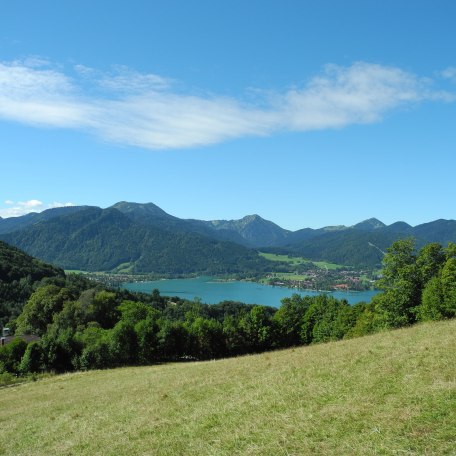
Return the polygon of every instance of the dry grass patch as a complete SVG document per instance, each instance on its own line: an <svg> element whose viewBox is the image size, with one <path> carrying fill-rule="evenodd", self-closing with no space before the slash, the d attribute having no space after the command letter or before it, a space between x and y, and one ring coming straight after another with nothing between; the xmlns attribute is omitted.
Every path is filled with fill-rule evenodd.
<svg viewBox="0 0 456 456"><path fill-rule="evenodd" d="M0 391L0 454L17 455L236 455L454 455L456 446L454 431L456 427L456 321L448 321L388 332L359 339L210 362L175 364L79 373L46 379Z"/></svg>

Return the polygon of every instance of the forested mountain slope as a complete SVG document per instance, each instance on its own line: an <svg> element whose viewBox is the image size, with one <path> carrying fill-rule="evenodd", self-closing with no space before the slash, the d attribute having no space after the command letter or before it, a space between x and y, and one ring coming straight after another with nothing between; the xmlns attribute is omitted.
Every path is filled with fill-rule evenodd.
<svg viewBox="0 0 456 456"><path fill-rule="evenodd" d="M318 229L305 228L297 231L289 231L257 215L247 216L239 220L219 220L207 221L178 218L167 213L152 203L120 202L107 209L86 206L51 209L38 214L30 214L20 217L0 220L0 238L42 259L70 269L99 270L127 270L131 272L150 272L175 274L184 273L208 273L212 274L255 271L259 273L274 267L248 248L305 257L315 261L327 261L348 266L374 268L380 268L384 250L395 240L415 236L418 247L430 242L437 242L445 245L449 242L456 242L456 220L438 220L413 227L404 222L397 222L387 226L376 218L370 218L351 227L341 226L331 226Z"/></svg>
<svg viewBox="0 0 456 456"><path fill-rule="evenodd" d="M0 234L2 234L20 230L29 226L50 220L56 217L75 213L89 206L70 206L68 207L60 207L46 210L40 213L32 212L22 216L5 218L0 218Z"/></svg>
<svg viewBox="0 0 456 456"><path fill-rule="evenodd" d="M221 241L198 234L160 228L153 224L136 221L116 209L86 208L75 213L51 219L1 236L4 240L21 248L33 255L44 260L68 269L78 269L90 271L109 271L125 265L129 272L146 272L167 274L194 273L218 274L266 270L269 263L255 252L235 243Z"/></svg>
<svg viewBox="0 0 456 456"><path fill-rule="evenodd" d="M413 227L403 222L399 222L386 226L374 218L351 227L346 227L331 231L315 230L307 235L307 239L273 249L266 249L273 252L297 255L316 261L327 261L339 264L358 267L380 267L383 259L383 251L396 240L411 237L415 238L417 247L421 247L430 242L437 242L445 246L450 242L456 242L456 220L439 220Z"/></svg>

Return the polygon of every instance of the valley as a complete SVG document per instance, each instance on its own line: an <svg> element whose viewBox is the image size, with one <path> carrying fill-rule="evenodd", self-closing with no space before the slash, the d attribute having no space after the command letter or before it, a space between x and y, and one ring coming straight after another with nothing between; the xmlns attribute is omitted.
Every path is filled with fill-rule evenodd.
<svg viewBox="0 0 456 456"><path fill-rule="evenodd" d="M438 220L413 227L403 222L394 223L388 226L376 219L369 219L350 227L333 226L316 229L306 228L292 232L254 214L238 220L219 220L207 221L179 218L169 214L154 204L119 202L106 209L90 206L58 208L0 220L0 239L42 260L66 269L108 274L108 281L120 282L145 279L207 276L252 280L279 286L284 285L302 289L321 290L341 289L364 290L371 288L381 266L384 252L395 240L413 237L418 248L429 242L438 242L444 245L456 241L456 220Z"/></svg>
<svg viewBox="0 0 456 456"><path fill-rule="evenodd" d="M43 0L2 2L0 21L0 456L456 456L456 213L455 209L456 1L252 1Z"/></svg>

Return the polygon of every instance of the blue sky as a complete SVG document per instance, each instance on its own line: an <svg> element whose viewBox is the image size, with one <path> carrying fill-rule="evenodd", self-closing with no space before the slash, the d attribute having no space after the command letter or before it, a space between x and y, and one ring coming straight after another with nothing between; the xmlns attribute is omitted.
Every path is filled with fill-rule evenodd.
<svg viewBox="0 0 456 456"><path fill-rule="evenodd" d="M401 219L413 225L441 218L455 219L456 117L456 5L452 0L316 1L271 0L189 1L155 1L18 0L3 3L0 24L0 217L13 216L65 204L85 204L106 207L122 200L154 203L180 218L235 219L254 212L288 229L342 224L349 225L374 216L388 224Z"/></svg>

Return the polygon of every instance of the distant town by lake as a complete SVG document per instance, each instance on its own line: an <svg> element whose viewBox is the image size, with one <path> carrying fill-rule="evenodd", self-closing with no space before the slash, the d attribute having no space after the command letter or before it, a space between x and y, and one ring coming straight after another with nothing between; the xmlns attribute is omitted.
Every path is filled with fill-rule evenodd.
<svg viewBox="0 0 456 456"><path fill-rule="evenodd" d="M240 281L222 281L209 277L197 277L199 278L176 279L123 283L123 287L131 291L150 293L157 288L162 296L176 296L183 299L193 300L197 298L208 304L216 304L222 301L237 301L249 304L257 304L275 307L280 307L282 298L291 297L295 292L302 295L317 296L323 291L302 290L291 288L266 285L254 282ZM369 302L378 291L370 290L368 291L343 291L323 292L339 299L346 299L351 305L362 301Z"/></svg>

